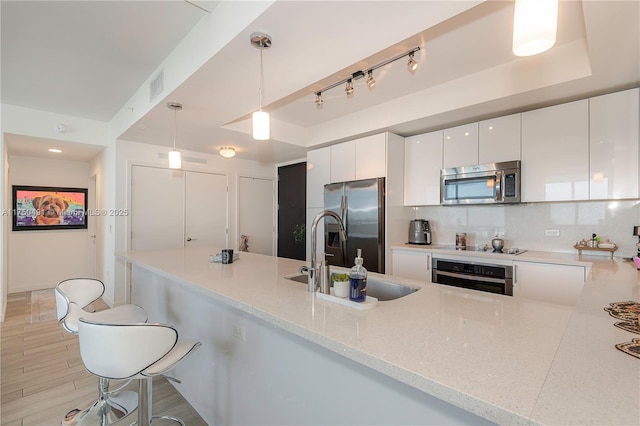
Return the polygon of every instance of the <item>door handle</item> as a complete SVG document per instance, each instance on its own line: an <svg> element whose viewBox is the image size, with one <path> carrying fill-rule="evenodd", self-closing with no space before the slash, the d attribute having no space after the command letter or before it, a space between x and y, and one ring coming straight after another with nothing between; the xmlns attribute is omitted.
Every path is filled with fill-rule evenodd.
<svg viewBox="0 0 640 426"><path fill-rule="evenodd" d="M193 241L197 241L197 239L189 237L185 240L188 242Z"/></svg>

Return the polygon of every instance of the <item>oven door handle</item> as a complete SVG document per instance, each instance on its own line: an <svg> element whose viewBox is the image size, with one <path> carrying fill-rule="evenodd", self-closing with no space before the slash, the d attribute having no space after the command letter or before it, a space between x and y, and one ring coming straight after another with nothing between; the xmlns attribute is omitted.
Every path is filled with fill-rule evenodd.
<svg viewBox="0 0 640 426"><path fill-rule="evenodd" d="M461 278L470 280L477 281L492 283L498 283L502 284L506 281L505 279L491 278L479 276L465 274L461 274L443 271L438 270L434 270L436 275L442 275L457 278Z"/></svg>

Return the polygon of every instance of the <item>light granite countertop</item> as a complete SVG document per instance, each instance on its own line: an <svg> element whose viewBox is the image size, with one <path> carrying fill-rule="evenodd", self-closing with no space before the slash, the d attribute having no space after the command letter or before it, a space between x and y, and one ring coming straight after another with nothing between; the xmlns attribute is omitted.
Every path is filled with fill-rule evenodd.
<svg viewBox="0 0 640 426"><path fill-rule="evenodd" d="M616 320L603 310L609 303L629 300L640 301L639 273L633 264L617 259L574 257L574 261L592 268L576 307L516 299L511 297L391 277L386 278L422 289L410 295L393 301L379 302L375 309L359 311L317 298L302 284L283 278L296 272L304 262L241 252L239 260L229 265L209 264L209 256L220 249L204 247L169 250L118 253L118 257L200 292L443 400L500 424L551 424L640 425L640 360L617 350L614 345L640 336L614 327ZM547 261L559 258L553 254L530 252L530 261ZM524 261L526 253L516 257Z"/></svg>
<svg viewBox="0 0 640 426"><path fill-rule="evenodd" d="M391 245L392 249L429 252L442 257L451 256L469 258L474 258L488 260L499 260L533 262L559 264L590 267L593 261L599 259L609 259L609 257L585 254L581 256L576 253L565 253L534 251L525 251L520 254L494 253L490 250L486 251L472 250L457 251L454 246L433 244L429 245L405 244Z"/></svg>

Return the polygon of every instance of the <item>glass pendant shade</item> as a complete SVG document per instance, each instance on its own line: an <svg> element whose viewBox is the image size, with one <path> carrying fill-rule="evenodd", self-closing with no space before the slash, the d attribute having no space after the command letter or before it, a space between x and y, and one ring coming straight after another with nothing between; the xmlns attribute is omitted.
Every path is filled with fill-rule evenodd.
<svg viewBox="0 0 640 426"><path fill-rule="evenodd" d="M169 151L168 155L169 163L169 167L172 169L177 169L181 168L181 155L179 151L174 149L170 151Z"/></svg>
<svg viewBox="0 0 640 426"><path fill-rule="evenodd" d="M266 140L270 139L270 122L269 113L259 110L254 112L252 116L253 134L253 138L257 140Z"/></svg>
<svg viewBox="0 0 640 426"><path fill-rule="evenodd" d="M550 49L555 43L557 30L558 0L516 0L515 4L513 38L513 44L512 49L515 56L530 56L538 54Z"/></svg>

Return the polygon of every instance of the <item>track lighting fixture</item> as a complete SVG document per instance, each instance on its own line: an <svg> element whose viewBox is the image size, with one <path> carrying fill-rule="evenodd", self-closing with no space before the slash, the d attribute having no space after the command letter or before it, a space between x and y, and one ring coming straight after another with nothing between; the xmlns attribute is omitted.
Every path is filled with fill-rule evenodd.
<svg viewBox="0 0 640 426"><path fill-rule="evenodd" d="M250 41L252 46L260 50L260 71L259 94L259 109L253 113L252 120L253 138L257 140L268 140L270 137L270 122L269 113L262 111L264 78L263 71L263 63L262 54L263 50L271 47L272 42L270 36L257 32L251 34Z"/></svg>
<svg viewBox="0 0 640 426"><path fill-rule="evenodd" d="M374 78L373 77L373 70L369 70L368 72L367 83L368 87L371 89L375 86L376 82Z"/></svg>
<svg viewBox="0 0 640 426"><path fill-rule="evenodd" d="M321 106L323 103L322 94L328 90L336 87L345 83L345 92L347 96L353 95L354 89L353 80L357 80L362 78L367 75L366 83L369 89L373 89L376 84L376 81L373 77L373 71L386 65L405 57L409 56L408 66L409 72L413 73L417 70L418 64L414 57L415 52L419 51L421 47L416 47L411 50L375 65L365 70L359 70L355 72L348 77L342 80L315 92L315 102L317 106Z"/></svg>
<svg viewBox="0 0 640 426"><path fill-rule="evenodd" d="M168 156L169 162L169 167L172 169L181 169L181 154L176 148L177 128L177 124L176 111L182 109L182 104L174 102L168 102L166 106L174 111L174 132L173 149L169 152Z"/></svg>

